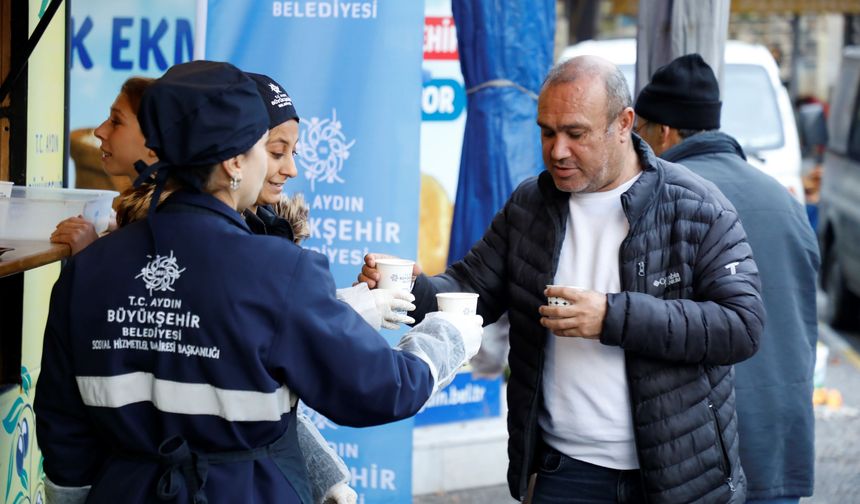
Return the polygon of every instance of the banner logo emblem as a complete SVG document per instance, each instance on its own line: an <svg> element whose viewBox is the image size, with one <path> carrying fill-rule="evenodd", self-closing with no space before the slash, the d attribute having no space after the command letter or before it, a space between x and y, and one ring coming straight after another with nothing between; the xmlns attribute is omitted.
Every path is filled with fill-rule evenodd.
<svg viewBox="0 0 860 504"><path fill-rule="evenodd" d="M310 120L302 119L302 124L307 126L302 128L297 148L298 160L304 170L305 176L310 182L311 190L315 192L315 184L319 182L334 183L342 183L346 181L340 175L344 165L344 161L349 158L349 151L355 145L355 140L348 141L342 130L342 123L337 120L336 109L332 109L332 118L321 119L313 116Z"/></svg>

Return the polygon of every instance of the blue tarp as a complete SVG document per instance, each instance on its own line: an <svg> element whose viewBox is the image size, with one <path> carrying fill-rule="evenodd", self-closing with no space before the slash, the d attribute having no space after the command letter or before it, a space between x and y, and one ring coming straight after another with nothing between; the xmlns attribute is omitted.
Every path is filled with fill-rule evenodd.
<svg viewBox="0 0 860 504"><path fill-rule="evenodd" d="M467 93L467 116L448 258L449 264L460 259L483 234L495 214L503 205L514 188L525 179L542 171L539 130L536 125L537 97L541 83L552 64L555 27L556 0L453 0L452 8L457 30L460 59Z"/></svg>

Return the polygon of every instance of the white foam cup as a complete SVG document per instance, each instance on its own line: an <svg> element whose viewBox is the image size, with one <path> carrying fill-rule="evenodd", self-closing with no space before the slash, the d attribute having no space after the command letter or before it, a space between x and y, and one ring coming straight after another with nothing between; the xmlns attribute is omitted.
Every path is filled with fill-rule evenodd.
<svg viewBox="0 0 860 504"><path fill-rule="evenodd" d="M413 282L412 272L413 272L414 261L402 259L390 258L380 258L376 260L376 268L380 275L380 279L377 283L377 288L404 291L411 291Z"/></svg>
<svg viewBox="0 0 860 504"><path fill-rule="evenodd" d="M443 312L457 313L465 315L476 315L477 303L479 295L475 293L462 292L436 293L437 305L439 310Z"/></svg>
<svg viewBox="0 0 860 504"><path fill-rule="evenodd" d="M569 300L563 297L557 296L547 296L548 306L567 306L571 304ZM586 290L577 286L565 285L551 284L547 284L545 288L558 287L566 287L581 291Z"/></svg>

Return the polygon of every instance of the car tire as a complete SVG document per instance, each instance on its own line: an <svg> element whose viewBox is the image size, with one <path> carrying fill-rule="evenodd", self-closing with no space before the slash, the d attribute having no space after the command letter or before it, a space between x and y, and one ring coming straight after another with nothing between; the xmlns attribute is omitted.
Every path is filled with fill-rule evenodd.
<svg viewBox="0 0 860 504"><path fill-rule="evenodd" d="M835 251L835 244L833 244L827 254L826 271L826 289L828 300L823 315L824 321L834 329L852 329L858 327L860 318L860 299L847 289L838 256Z"/></svg>

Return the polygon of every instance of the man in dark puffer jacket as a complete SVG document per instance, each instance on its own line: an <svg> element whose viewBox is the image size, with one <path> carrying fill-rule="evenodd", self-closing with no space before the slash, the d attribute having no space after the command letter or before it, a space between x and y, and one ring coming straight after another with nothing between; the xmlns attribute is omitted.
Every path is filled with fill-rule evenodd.
<svg viewBox="0 0 860 504"><path fill-rule="evenodd" d="M436 308L434 292L467 290L480 294L478 310L488 324L508 310L511 324L510 379L508 386L509 486L513 498L525 499L531 475L536 474L533 503L567 502L595 491L606 501L667 503L744 501L745 480L739 462L732 365L754 354L764 318L756 266L735 211L714 186L680 166L656 158L644 142L631 134L634 116L624 77L613 64L595 57L579 57L555 67L541 89L538 116L547 171L521 184L468 255L436 277L418 276L415 286L416 318ZM606 203L614 220L587 236L578 233L591 219L603 225L599 215L586 215L587 200L621 190ZM368 256L359 279L374 287L378 276L373 255ZM582 278L580 285L605 291L545 288L547 284ZM581 277L569 270L584 256L595 260ZM582 344L581 351L598 356L593 362L569 351L568 343ZM568 298L569 306L547 306L546 294ZM577 382L565 379L577 373L586 377ZM577 394L586 400L570 402Z"/></svg>
<svg viewBox="0 0 860 504"><path fill-rule="evenodd" d="M801 497L812 495L814 480L814 419L812 397L817 326L815 285L819 262L818 243L803 207L773 178L747 163L743 150L735 139L720 131L719 86L713 71L697 53L680 57L657 71L638 97L635 107L638 132L663 159L679 163L716 184L737 209L757 258L768 258L759 262L762 284L762 296L769 316L758 354L736 367L736 387L741 459L748 481L748 504L798 503ZM698 104L718 104L705 114L690 113Z"/></svg>

